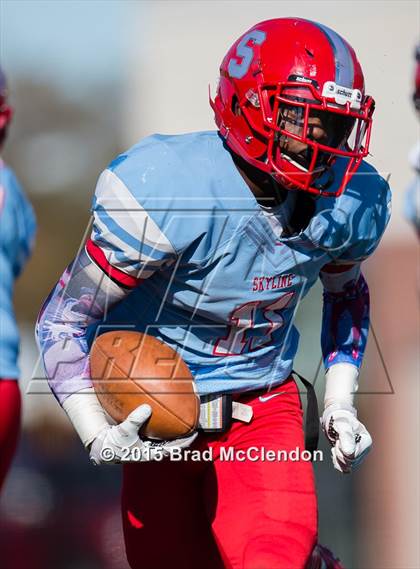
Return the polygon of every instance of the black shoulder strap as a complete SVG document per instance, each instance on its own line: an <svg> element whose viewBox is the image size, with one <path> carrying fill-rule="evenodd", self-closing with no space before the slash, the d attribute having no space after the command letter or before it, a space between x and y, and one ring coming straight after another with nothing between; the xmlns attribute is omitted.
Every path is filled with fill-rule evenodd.
<svg viewBox="0 0 420 569"><path fill-rule="evenodd" d="M305 387L307 392L307 403L305 429L305 448L312 453L317 449L319 438L319 416L317 398L313 385L307 380L295 371L293 369L292 374L298 377L299 379Z"/></svg>

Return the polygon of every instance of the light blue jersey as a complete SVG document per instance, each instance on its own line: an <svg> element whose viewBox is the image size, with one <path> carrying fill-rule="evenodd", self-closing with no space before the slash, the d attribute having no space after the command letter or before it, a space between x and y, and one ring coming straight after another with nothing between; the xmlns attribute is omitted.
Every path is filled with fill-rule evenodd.
<svg viewBox="0 0 420 569"><path fill-rule="evenodd" d="M99 179L93 204L94 224L92 242L101 248L107 263L140 285L124 301L108 314L99 326L99 334L111 328L136 329L157 337L178 351L193 371L200 393L241 391L279 384L290 375L300 336L293 323L298 304L316 281L323 266L329 263L351 263L363 260L375 250L389 219L390 192L388 185L370 164L363 163L340 198L321 197L316 200L316 211L306 229L289 239L283 236L284 220L296 192L289 192L289 198L280 208L266 210L260 206L234 164L222 140L215 131L175 136L154 135L145 139L112 162ZM338 187L347 162L340 158L333 167L335 183Z"/></svg>
<svg viewBox="0 0 420 569"><path fill-rule="evenodd" d="M21 188L12 170L0 160L0 378L14 379L19 377L19 370L17 364L17 359L19 347L19 335L13 308L13 290L14 282L21 272L30 253L35 232L35 220L32 208Z"/></svg>

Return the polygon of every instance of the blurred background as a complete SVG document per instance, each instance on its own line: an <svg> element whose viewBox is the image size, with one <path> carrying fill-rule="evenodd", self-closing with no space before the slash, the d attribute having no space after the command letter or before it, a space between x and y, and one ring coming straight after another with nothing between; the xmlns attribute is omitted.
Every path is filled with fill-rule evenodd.
<svg viewBox="0 0 420 569"><path fill-rule="evenodd" d="M365 71L368 91L377 102L370 160L389 181L393 190L393 219L379 249L365 265L371 292L373 332L370 337L358 401L360 415L373 435L374 449L360 471L350 477L341 477L332 467L326 446L324 463L315 465L319 499L320 541L333 549L349 569L416 569L420 568L419 427L418 300L418 245L415 232L403 216L404 191L413 176L407 155L420 136L419 123L411 103L414 67L413 51L420 34L420 4L415 1L360 2L264 1L74 1L2 0L0 7L0 62L9 79L10 99L16 111L4 152L4 158L14 168L35 208L39 230L34 254L16 289L16 310L22 334L21 366L24 397L23 431L19 449L0 501L0 569L126 569L119 513L119 467L93 468L62 411L46 388L30 378L41 376L33 332L34 322L42 301L78 249L88 226L90 202L98 175L117 154L152 132L174 133L215 128L208 100L208 84L215 86L220 61L233 40L257 21L277 17L294 16L317 20L335 29L354 46ZM298 317L302 340L296 369L315 382L322 395L322 375L315 377L321 355L319 347L321 292L317 286L303 303Z"/></svg>

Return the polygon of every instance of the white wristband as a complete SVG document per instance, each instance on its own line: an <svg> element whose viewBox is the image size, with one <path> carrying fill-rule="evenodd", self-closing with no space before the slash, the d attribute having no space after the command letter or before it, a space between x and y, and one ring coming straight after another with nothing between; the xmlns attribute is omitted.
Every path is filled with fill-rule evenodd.
<svg viewBox="0 0 420 569"><path fill-rule="evenodd" d="M342 403L353 407L354 397L356 391L357 393L359 371L357 367L349 363L339 363L331 366L326 373L326 384L324 400L324 408L335 403Z"/></svg>
<svg viewBox="0 0 420 569"><path fill-rule="evenodd" d="M95 393L93 388L87 388L69 396L63 403L63 407L85 447L88 447L102 430L109 425L104 411Z"/></svg>

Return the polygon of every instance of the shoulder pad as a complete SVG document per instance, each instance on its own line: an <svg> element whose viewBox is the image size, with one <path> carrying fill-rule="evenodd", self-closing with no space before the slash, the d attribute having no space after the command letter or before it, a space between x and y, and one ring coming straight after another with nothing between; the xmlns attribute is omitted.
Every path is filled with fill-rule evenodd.
<svg viewBox="0 0 420 569"><path fill-rule="evenodd" d="M333 258L345 261L360 261L367 257L374 251L380 240L389 220L391 211L391 192L388 184L371 165L363 162L359 170L353 177L341 196L337 198L320 198L317 203L316 214L312 220L307 231L310 239L320 247L325 249Z"/></svg>

